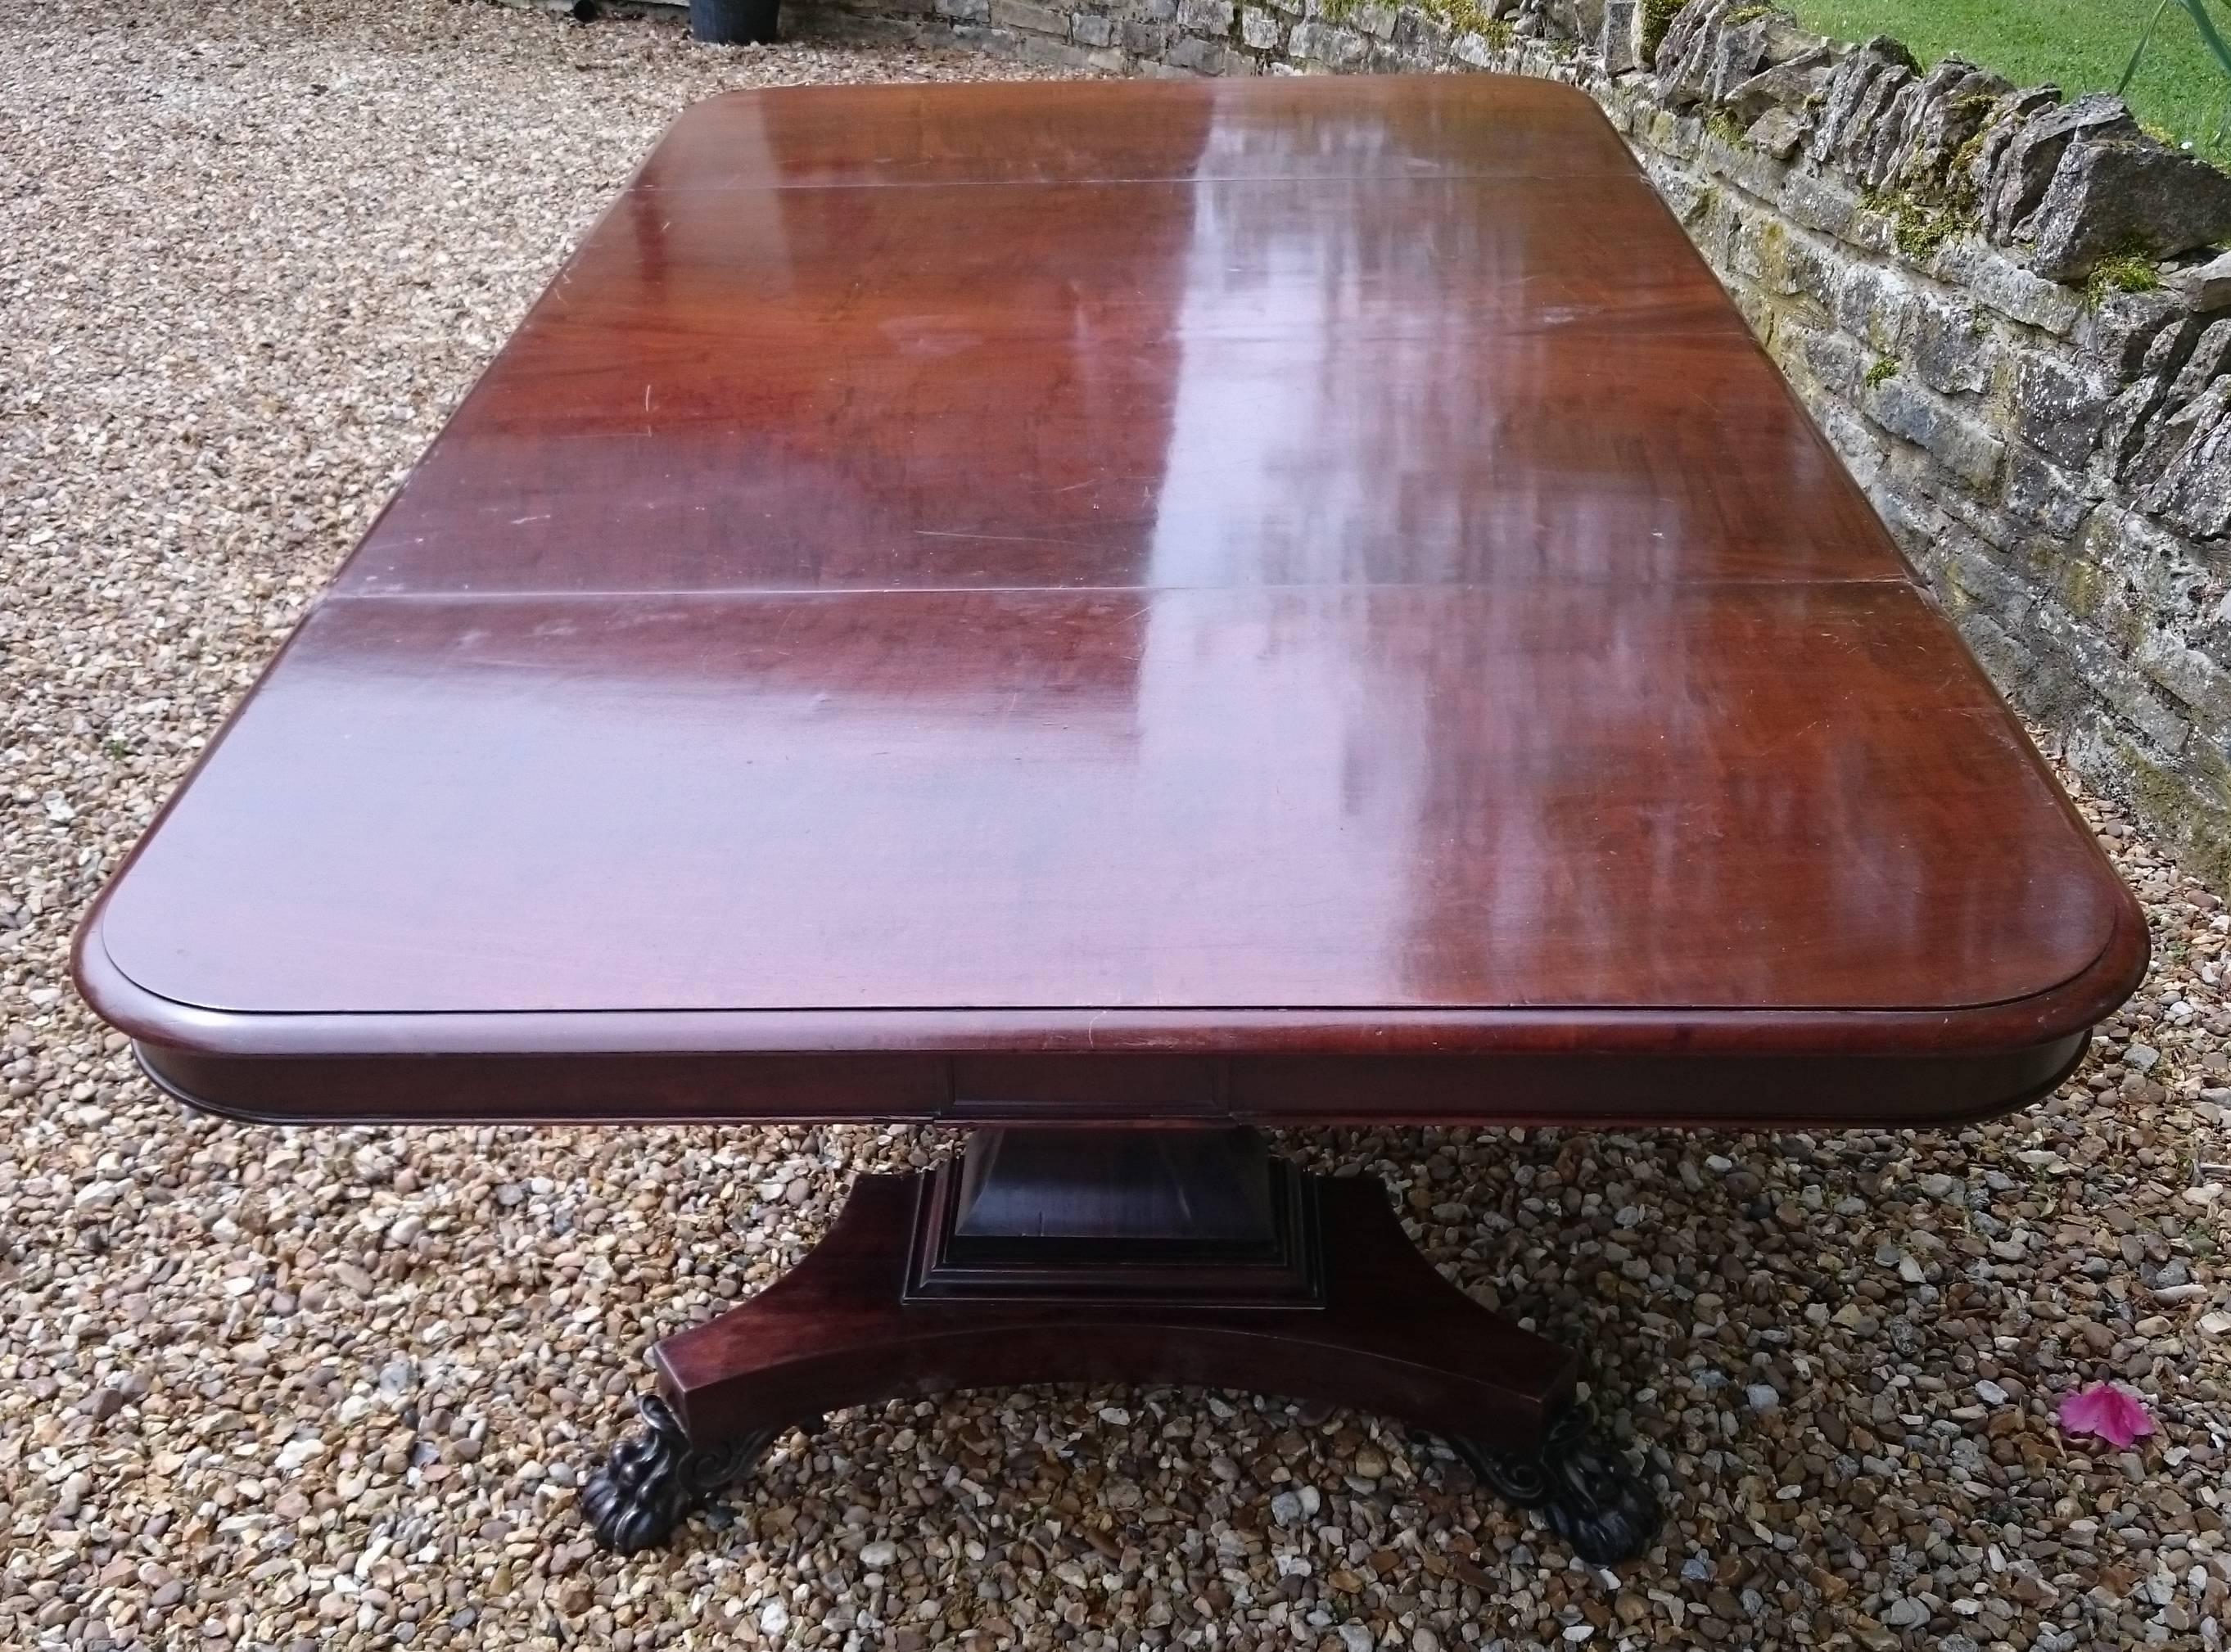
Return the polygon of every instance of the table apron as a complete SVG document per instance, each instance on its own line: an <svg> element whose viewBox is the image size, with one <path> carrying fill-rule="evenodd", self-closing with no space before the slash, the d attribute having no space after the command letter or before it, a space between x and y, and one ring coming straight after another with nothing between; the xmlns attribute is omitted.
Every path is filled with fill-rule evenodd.
<svg viewBox="0 0 2231 1652"><path fill-rule="evenodd" d="M1895 1126L1963 1124L2029 1104L2047 1094L2081 1062L2090 1035L2080 1032L2013 1051L1927 1055L1538 1054L1439 1055L1270 1055L803 1054L223 1056L140 1042L141 1064L164 1088L198 1108L244 1120L287 1124L384 1122L782 1123L874 1120L973 1124L1198 1126L1402 1123L1615 1127L1802 1125Z"/></svg>

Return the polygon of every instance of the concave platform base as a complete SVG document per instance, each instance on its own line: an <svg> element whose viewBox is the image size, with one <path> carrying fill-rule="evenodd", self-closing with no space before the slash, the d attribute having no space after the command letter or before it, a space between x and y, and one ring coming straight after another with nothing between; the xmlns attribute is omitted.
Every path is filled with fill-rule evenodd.
<svg viewBox="0 0 2231 1652"><path fill-rule="evenodd" d="M919 1176L863 1175L821 1244L791 1272L744 1305L656 1346L659 1397L643 1400L644 1433L623 1443L583 1487L581 1502L601 1542L624 1552L654 1546L720 1487L744 1476L775 1436L836 1408L982 1387L1075 1382L1212 1387L1313 1399L1391 1416L1445 1436L1488 1485L1543 1517L1585 1559L1611 1563L1641 1552L1659 1523L1656 1498L1619 1454L1595 1442L1572 1398L1575 1356L1485 1310L1443 1280L1409 1242L1375 1180L1307 1176L1270 1155L1251 1132L978 1131L960 1159Z"/></svg>

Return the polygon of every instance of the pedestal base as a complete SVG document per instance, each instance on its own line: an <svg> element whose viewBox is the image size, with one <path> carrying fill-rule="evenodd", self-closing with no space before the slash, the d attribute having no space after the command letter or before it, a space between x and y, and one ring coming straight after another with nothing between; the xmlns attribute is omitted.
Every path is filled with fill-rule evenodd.
<svg viewBox="0 0 2231 1652"><path fill-rule="evenodd" d="M1570 1352L1488 1312L1444 1281L1410 1243L1376 1181L1305 1176L1265 1153L1250 1133L980 1132L960 1163L916 1176L861 1176L824 1241L795 1269L739 1307L655 1347L660 1398L645 1400L646 1434L623 1444L583 1487L582 1504L603 1543L627 1552L659 1543L694 1506L747 1471L777 1433L837 1408L979 1387L1076 1382L1213 1387L1323 1401L1395 1416L1446 1437L1486 1484L1513 1501L1534 1508L1585 1558L1605 1563L1639 1554L1659 1526L1657 1500L1617 1453L1595 1445L1570 1397L1578 1362Z"/></svg>

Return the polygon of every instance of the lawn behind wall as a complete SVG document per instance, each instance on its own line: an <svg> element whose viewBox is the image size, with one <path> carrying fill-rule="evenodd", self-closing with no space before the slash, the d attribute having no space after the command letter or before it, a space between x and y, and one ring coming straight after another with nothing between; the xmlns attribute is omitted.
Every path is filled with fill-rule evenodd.
<svg viewBox="0 0 2231 1652"><path fill-rule="evenodd" d="M1903 41L1924 66L1956 54L2026 85L2053 81L2071 99L2085 92L2114 89L2159 0L1779 0L1809 26L1839 38L1857 42L1883 33ZM2219 165L2231 165L2231 141L2224 135L2230 86L2180 2L2171 0L2126 96L2137 118L2165 139L2185 143ZM2231 4L2208 0L2220 32L2231 40Z"/></svg>

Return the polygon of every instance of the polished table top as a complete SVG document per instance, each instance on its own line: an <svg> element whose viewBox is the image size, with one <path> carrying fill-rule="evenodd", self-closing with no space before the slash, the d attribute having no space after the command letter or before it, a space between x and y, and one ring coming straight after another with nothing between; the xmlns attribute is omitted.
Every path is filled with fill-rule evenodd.
<svg viewBox="0 0 2231 1652"><path fill-rule="evenodd" d="M170 1085L204 1104L261 1117L1959 1118L2048 1088L2144 968L2144 927L2077 816L1602 117L1581 94L1536 81L1452 76L805 89L726 95L686 113L537 304L110 890L81 940L81 981Z"/></svg>

